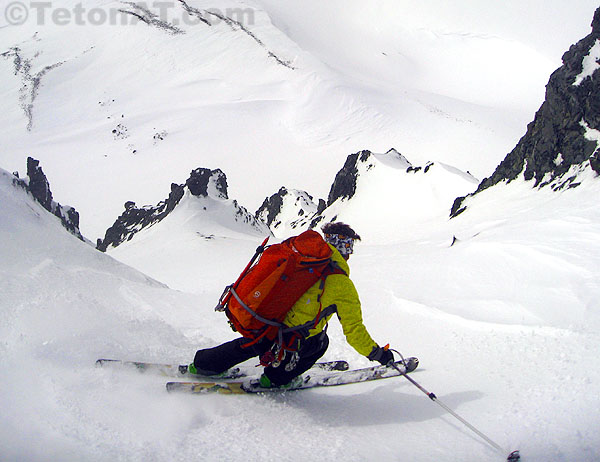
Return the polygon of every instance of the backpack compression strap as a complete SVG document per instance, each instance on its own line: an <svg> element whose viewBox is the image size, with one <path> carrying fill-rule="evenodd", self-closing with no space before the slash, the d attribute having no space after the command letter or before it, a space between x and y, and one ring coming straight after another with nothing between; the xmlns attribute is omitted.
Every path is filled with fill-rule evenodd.
<svg viewBox="0 0 600 462"><path fill-rule="evenodd" d="M252 266L258 257L264 252L267 247L267 243L269 239L269 235L262 243L256 250L254 255L250 261L242 272L238 278L233 284L226 286L224 291L220 298L218 303L214 310L221 312L225 311L225 309L231 295L233 295L234 289L238 286L240 282ZM243 303L241 304L247 309L248 309Z"/></svg>
<svg viewBox="0 0 600 462"><path fill-rule="evenodd" d="M247 311L256 319L263 323L268 325L277 327L281 327L285 326L284 324L265 318L261 316L254 311L246 304L243 301L239 296L233 287L230 287L230 291L233 296L243 308Z"/></svg>
<svg viewBox="0 0 600 462"><path fill-rule="evenodd" d="M321 298L325 289L325 283L327 276L334 274L342 274L347 276L347 273L340 267L338 263L333 260L331 260L327 268L324 270L320 279L320 292L317 299L319 303L319 311L314 319L301 325L289 327L286 326L279 329L278 336L278 342L283 348L283 335L292 332L303 338L307 338L311 329L316 328L321 319L326 319L337 312L337 304L332 304L324 308L322 306ZM288 347L292 345L294 338L289 343Z"/></svg>
<svg viewBox="0 0 600 462"><path fill-rule="evenodd" d="M283 339L283 335L289 333L296 333L304 338L308 337L310 329L315 328L322 318L326 318L337 312L337 304L332 304L323 309L321 303L321 297L324 291L326 277L332 274L339 274L348 275L335 261L331 260L327 268L324 270L320 279L320 292L318 299L320 307L318 312L315 318L301 325L290 327L282 323L265 318L261 316L244 303L240 296L238 295L233 286L229 286L229 292L246 311L257 320L265 324L263 331L259 336L250 342L243 345L242 348L248 347L257 343L267 334L267 326L278 327L278 335L277 342L283 349L284 345Z"/></svg>

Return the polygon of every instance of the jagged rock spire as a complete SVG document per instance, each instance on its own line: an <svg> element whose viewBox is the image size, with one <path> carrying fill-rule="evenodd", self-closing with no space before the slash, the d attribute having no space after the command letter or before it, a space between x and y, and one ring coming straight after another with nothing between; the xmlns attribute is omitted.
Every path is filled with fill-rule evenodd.
<svg viewBox="0 0 600 462"><path fill-rule="evenodd" d="M14 183L26 189L42 207L60 219L63 226L71 233L83 241L84 239L79 230L79 213L72 207L68 206L64 206L54 201L49 182L40 165L40 161L28 156L27 163L27 180L20 180L16 174Z"/></svg>
<svg viewBox="0 0 600 462"><path fill-rule="evenodd" d="M592 32L569 49L562 57L563 65L552 74L546 87L546 96L544 102L527 128L527 131L516 146L499 165L492 175L482 181L474 195L503 181L512 181L522 174L525 180L533 180L535 188L550 185L555 189L578 186L578 181L573 169L591 168L600 175L600 163L598 159L600 131L600 27L600 7L595 12L592 24ZM465 210L462 197L457 199L452 207L451 216L455 216Z"/></svg>

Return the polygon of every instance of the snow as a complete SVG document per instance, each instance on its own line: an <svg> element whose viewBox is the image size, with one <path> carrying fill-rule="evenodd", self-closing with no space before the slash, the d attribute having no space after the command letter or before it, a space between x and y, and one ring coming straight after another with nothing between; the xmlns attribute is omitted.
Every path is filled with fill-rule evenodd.
<svg viewBox="0 0 600 462"><path fill-rule="evenodd" d="M276 220L270 225L271 229L275 235L281 238L286 238L291 235L295 234L299 222L302 222L302 218L312 216L317 212L318 206L310 195L304 191L296 190L295 189L289 190L286 189L282 200L281 211L278 215ZM268 218L267 213L263 211L258 217L266 221Z"/></svg>
<svg viewBox="0 0 600 462"><path fill-rule="evenodd" d="M265 397L231 396L170 396L164 390L165 378L93 367L98 356L189 363L196 349L234 338L221 314L212 311L223 286L235 278L261 239L257 236L220 236L185 240L183 231L161 249L150 231L124 248L152 273L180 283L176 291L98 252L64 231L57 220L11 184L11 175L3 170L0 177L1 333L2 342L0 451L4 460L224 460L255 461L267 459L302 460L315 449L315 435L326 435L318 459L399 460L409 448L412 461L502 460L500 456L402 378L350 386ZM600 291L598 268L600 218L594 198L600 193L598 181L584 181L580 187L555 194L549 189L532 192L528 183L519 180L487 190L456 219L422 227L420 238L384 242L365 238L351 260L352 275L361 295L365 322L375 339L421 359L421 368L413 377L462 416L507 450L520 449L526 461L594 461L600 457L600 443L595 424L600 411L598 359L600 316L596 306ZM325 359L348 359L354 368L370 364L347 345L336 321L328 329L333 341ZM366 222L353 223L360 232Z"/></svg>
<svg viewBox="0 0 600 462"><path fill-rule="evenodd" d="M582 71L577 75L573 85L578 86L587 78L591 76L600 66L599 62L600 58L600 40L596 40L594 44L590 49L589 53L584 58L582 64Z"/></svg>
<svg viewBox="0 0 600 462"><path fill-rule="evenodd" d="M384 154L373 154L363 162L359 162L356 192L352 199L339 198L324 211L325 222L335 219L349 223L362 223L360 236L371 242L394 242L422 235L422 229L447 221L453 199L471 193L476 189L478 182L474 177L455 168L439 163L431 163L421 167L414 167L405 157L398 157L394 150Z"/></svg>
<svg viewBox="0 0 600 462"><path fill-rule="evenodd" d="M1 166L11 171L22 169L27 154L40 159L56 200L70 204L82 214L82 233L93 241L113 222L127 200L150 205L166 198L170 182L182 183L194 167L221 168L228 176L230 201L185 196L171 215L105 255L66 232L58 220L31 199L6 170L0 170L0 453L1 461L207 461L322 460L501 461L508 455L496 452L402 378L273 396L186 396L166 394L163 377L93 367L97 357L189 363L196 350L235 338L222 314L212 310L224 286L234 281L266 234L232 221L233 198L250 209L284 184L322 198L347 154L368 148L377 153L361 166L356 197L334 204L329 211L350 222L363 237L350 261L352 277L360 293L366 326L374 338L422 361L413 378L509 452L519 448L526 462L599 461L600 437L596 428L600 411L600 264L600 181L588 166L577 168L578 188L533 190L522 178L495 186L466 201L468 210L450 221L447 216L454 197L471 192L513 146L540 105L546 80L570 44L587 34L596 2L484 1L380 2L376 8L359 1L295 2L260 0L239 3L221 0L210 7L255 7L253 31L263 44L224 23L185 28L186 34L173 35L149 26L26 25L0 28L4 51L16 46L31 65L28 76L15 71L13 55L0 57L3 104ZM346 344L338 322L332 320L326 360L347 359L354 368L372 364ZM43 74L37 95L31 100L27 79L60 62L64 63ZM123 2L89 2L88 7L124 8ZM31 131L20 101L33 102ZM268 51L291 61L294 70L277 63ZM119 123L127 128L127 138L112 135ZM406 172L409 166L429 166L428 171ZM588 126L587 139L600 139ZM61 4L72 9L78 2L66 0Z"/></svg>
<svg viewBox="0 0 600 462"><path fill-rule="evenodd" d="M584 119L580 120L580 125L584 128L585 132L584 136L588 140L597 142L597 146L600 145L600 131L595 129L593 129L588 125Z"/></svg>
<svg viewBox="0 0 600 462"><path fill-rule="evenodd" d="M486 177L515 145L544 98L544 86L568 46L588 33L596 1L581 0L576 8L560 0L549 3L536 0L499 2L466 0L456 4L438 0L423 5L387 0L372 8L359 2L279 1L193 0L188 5L201 9L252 8L254 23L247 27L262 44L239 28L217 20L212 26L179 24L185 34L172 34L140 22L136 25L52 24L49 9L45 26L36 25L34 11L23 26L1 28L0 73L3 87L1 166L10 171L22 170L23 161L29 154L40 160L57 196L81 212L81 232L92 241L102 236L128 201L151 205L165 198L161 185L182 181L195 167L220 168L228 175L231 196L252 212L282 185L306 191L314 197L326 197L330 182L348 154L366 149L384 153L391 145L417 165L436 160L472 173L479 178ZM86 10L132 9L124 2L89 0ZM183 4L177 1L168 11L171 21L183 18ZM15 73L15 47L21 60L31 66ZM64 0L59 6L73 12L80 1ZM30 92L32 77L41 77L35 99ZM119 124L126 128L127 137L115 137L112 132ZM292 63L294 69L279 64L269 53ZM31 123L21 103L31 104ZM157 142L156 133L167 133Z"/></svg>

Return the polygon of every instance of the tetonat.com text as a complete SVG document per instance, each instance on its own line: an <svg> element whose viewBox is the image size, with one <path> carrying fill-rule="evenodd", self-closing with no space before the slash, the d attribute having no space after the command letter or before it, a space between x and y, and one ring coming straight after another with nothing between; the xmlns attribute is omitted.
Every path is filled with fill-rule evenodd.
<svg viewBox="0 0 600 462"><path fill-rule="evenodd" d="M114 6L100 7L88 7L82 2L68 8L54 2L43 2L39 1L25 2L18 1L8 2L4 8L4 19L8 25L19 26L31 21L40 26L49 25L65 26L69 25L88 26L113 25L120 26L135 25L141 23L170 26L168 27L203 25L214 25L220 22L234 22L241 25L254 25L254 10L250 8L230 8L223 10L215 8L199 9L191 7L183 0L175 1L135 2L124 2L118 7Z"/></svg>

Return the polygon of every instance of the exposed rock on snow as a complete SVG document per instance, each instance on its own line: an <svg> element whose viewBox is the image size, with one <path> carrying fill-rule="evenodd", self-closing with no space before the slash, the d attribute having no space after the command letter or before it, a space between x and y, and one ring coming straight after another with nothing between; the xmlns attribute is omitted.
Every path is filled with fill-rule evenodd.
<svg viewBox="0 0 600 462"><path fill-rule="evenodd" d="M184 187L173 183L171 186L171 191L167 199L158 203L156 206L143 206L138 208L134 202L129 201L124 204L125 210L106 232L104 239L98 239L97 244L97 249L101 251L106 251L109 246L115 247L125 241L132 239L137 232L160 221L172 211L182 198L184 193Z"/></svg>
<svg viewBox="0 0 600 462"><path fill-rule="evenodd" d="M14 178L13 183L22 187L30 193L36 201L40 203L44 208L60 219L63 226L71 233L83 241L84 239L79 230L79 213L72 207L68 206L64 206L54 201L48 180L42 169L39 165L39 161L30 157L27 160L27 179L18 179L18 172Z"/></svg>
<svg viewBox="0 0 600 462"><path fill-rule="evenodd" d="M22 85L19 91L19 99L21 107L28 119L27 130L31 131L33 124L33 115L34 103L37 97L42 78L50 71L64 64L64 62L58 62L51 65L44 66L40 71L35 74L31 72L33 59L38 55L30 59L24 57L22 51L19 47L15 46L0 55L0 57L13 58L14 68L14 73L21 76Z"/></svg>
<svg viewBox="0 0 600 462"><path fill-rule="evenodd" d="M120 9L119 11L124 14L132 16L143 22L149 26L157 28L166 32L171 35L185 34L185 31L177 27L173 24L160 18L157 14L151 11L143 5L132 2L123 2L124 4L129 6L130 9Z"/></svg>
<svg viewBox="0 0 600 462"><path fill-rule="evenodd" d="M266 200L257 213L257 217L266 222L277 235L284 237L304 229L317 227L323 223L337 220L367 223L371 229L360 233L366 236L381 236L381 232L396 235L395 229L406 231L415 223L437 216L446 216L452 200L458 191L472 191L478 181L469 174L447 165L429 162L423 167L414 166L394 148L383 154L378 154L365 150L349 155L342 168L337 174L329 192L327 203L321 201L318 206L312 202L312 197L303 192L289 191L284 188ZM386 232L381 225L384 220L387 224Z"/></svg>
<svg viewBox="0 0 600 462"><path fill-rule="evenodd" d="M294 229L302 219L313 216L322 212L326 207L326 202L320 198L316 204L312 196L304 191L284 188L286 187L281 187L279 191L266 199L256 213L256 218L266 223L274 233L286 238L290 230Z"/></svg>
<svg viewBox="0 0 600 462"><path fill-rule="evenodd" d="M219 169L213 170L202 168L198 168L191 172L191 174L185 184L191 193L195 196L209 197L208 196L220 199L228 199L226 175Z"/></svg>
<svg viewBox="0 0 600 462"><path fill-rule="evenodd" d="M106 251L110 247L116 247L122 243L131 240L139 231L157 224L165 218L177 207L187 191L192 197L208 199L219 203L224 202L229 203L226 213L232 221L243 224L253 230L259 229L267 233L267 228L234 200L229 202L226 175L219 169L212 170L204 168L197 168L191 172L190 176L182 186L173 182L168 198L153 206L147 206L137 207L134 202L128 201L125 205L125 210L106 232L104 239L98 239L97 248L102 251ZM203 204L200 208L207 212L208 204ZM199 234L204 230L198 230Z"/></svg>
<svg viewBox="0 0 600 462"><path fill-rule="evenodd" d="M598 160L599 141L593 132L600 130L600 74L596 56L600 37L600 8L596 11L592 24L592 32L569 49L562 57L563 65L552 74L546 88L546 98L533 120L528 126L527 131L516 146L499 165L492 176L483 180L474 194L504 181L511 181L522 175L526 181L534 180L534 188L549 185L555 190L578 185L578 174L589 167L600 175L600 164ZM465 210L463 204L464 196L455 201L450 215L455 216Z"/></svg>

